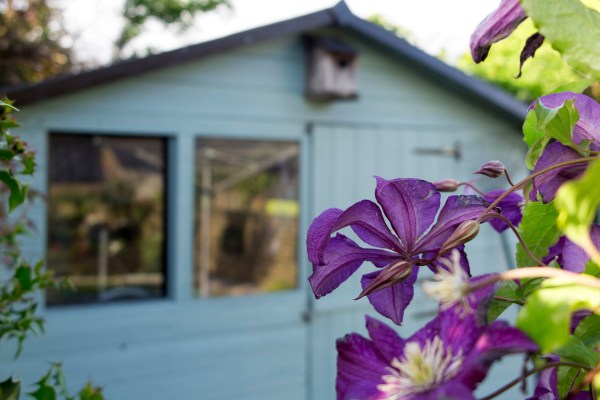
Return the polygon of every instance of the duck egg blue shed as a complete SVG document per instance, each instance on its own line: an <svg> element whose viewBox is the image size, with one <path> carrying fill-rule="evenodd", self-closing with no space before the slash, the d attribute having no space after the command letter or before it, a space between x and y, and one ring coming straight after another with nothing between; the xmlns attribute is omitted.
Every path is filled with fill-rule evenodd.
<svg viewBox="0 0 600 400"><path fill-rule="evenodd" d="M364 314L373 312L366 301L351 301L360 290L356 279L344 284L338 291L315 303L306 279L311 268L305 256L304 236L312 218L327 207L346 207L362 198L373 198L374 176L467 179L473 170L489 159L500 159L518 175L523 151L519 130L527 108L499 90L467 76L415 48L401 38L353 15L343 2L333 8L188 47L27 86L0 89L22 109L17 116L22 125L20 132L38 152L39 169L32 185L48 195L48 203L35 203L32 214L38 231L23 244L28 257L43 257L59 275L69 275L79 290L47 292L44 300L47 335L30 339L18 361L3 360L2 372L19 371L27 384L40 376L51 361L62 361L70 386L79 387L89 379L103 386L109 399L256 399L321 400L334 398L335 339L351 331L363 331ZM504 268L506 260L502 242L487 231L468 248L474 268ZM400 332L405 336L426 322L435 307L418 291Z"/></svg>

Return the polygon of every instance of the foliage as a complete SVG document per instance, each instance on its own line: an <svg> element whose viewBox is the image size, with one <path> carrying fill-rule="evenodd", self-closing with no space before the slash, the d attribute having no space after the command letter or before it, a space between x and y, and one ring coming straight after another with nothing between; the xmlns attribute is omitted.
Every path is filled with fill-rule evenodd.
<svg viewBox="0 0 600 400"><path fill-rule="evenodd" d="M600 34L600 13L584 4L579 0L570 0L556 1L549 3L543 0L523 0L522 5L528 15L533 21L537 28L551 43L553 48L560 52L564 60L581 73L595 79L600 79L600 71L598 67L600 63L600 42L598 38Z"/></svg>
<svg viewBox="0 0 600 400"><path fill-rule="evenodd" d="M26 337L43 333L45 329L44 320L38 313L40 293L46 288L60 286L65 283L55 281L51 272L44 269L43 259L32 263L22 256L18 239L28 231L27 227L31 225L26 212L16 216L14 211L24 207L28 200L34 200L38 193L29 190L28 185L22 181L26 178L32 176L35 171L35 153L28 149L27 143L10 133L9 129L18 127L11 113L17 109L7 100L0 100L0 183L0 264L5 276L0 282L0 343L16 341L16 358L21 354ZM39 400L48 400L57 399L58 395L66 400L103 400L101 391L89 384L75 397L68 394L60 365L54 363L43 378L37 382L38 389L28 395ZM21 392L21 382L10 377L0 384L0 400L18 400Z"/></svg>
<svg viewBox="0 0 600 400"><path fill-rule="evenodd" d="M0 86L36 82L69 71L73 64L71 49L65 45L66 33L61 27L59 12L49 4L48 0L24 0L20 1L8 0L0 0Z"/></svg>
<svg viewBox="0 0 600 400"><path fill-rule="evenodd" d="M183 30L189 27L192 23L196 14L213 10L223 6L230 7L230 0L191 0L187 1L175 0L126 0L122 10L122 14L125 19L125 25L122 30L120 35L115 44L118 55L122 52L126 45L141 33L148 19L154 18L165 24L176 24Z"/></svg>
<svg viewBox="0 0 600 400"><path fill-rule="evenodd" d="M497 85L513 94L521 100L529 102L551 91L561 85L581 78L561 57L560 54L551 48L550 44L545 43L537 51L533 60L528 61L524 64L521 78L515 78L519 73L519 55L526 39L534 33L535 29L531 21L525 21L510 37L492 47L489 57L484 63L475 64L471 58L470 54L466 54L459 59L457 67L465 72Z"/></svg>
<svg viewBox="0 0 600 400"><path fill-rule="evenodd" d="M531 400L596 398L600 393L600 224L596 224L600 201L600 103L580 93L600 75L599 12L578 0L522 0L524 11L519 0L503 0L498 8L476 29L471 42L471 53L478 62L485 59L491 46L511 33L529 16L564 59L592 80L570 83L553 93L541 96L530 108L523 129L525 142L529 149L525 162L533 173L514 184L503 164L494 159L475 172L493 178L506 178L507 189L483 193L471 183L447 179L434 184L416 179L377 179L375 202L364 199L344 210L329 208L316 217L308 230L307 251L314 268L309 280L316 298L324 297L357 271L364 262L371 262L379 269L363 276L363 293L379 313L399 325L412 297L417 274L433 272L433 278L422 285L424 293L440 302L438 315L407 340L382 323L367 317L368 338L353 333L338 341L338 372L336 386L339 400L360 399L473 399L473 392L492 364L507 354L526 353L522 375L483 399L492 399L531 375L540 374ZM466 244L479 234L479 225L489 222L498 233L510 227L518 238L515 269L470 278ZM450 195L439 212L441 191L452 192L467 184L482 196ZM511 303L521 307L514 327L497 319ZM547 83L551 66L545 65L537 81ZM347 227L367 246L361 246L342 232ZM537 48L528 41L520 58L535 53ZM534 368L526 369L531 359Z"/></svg>

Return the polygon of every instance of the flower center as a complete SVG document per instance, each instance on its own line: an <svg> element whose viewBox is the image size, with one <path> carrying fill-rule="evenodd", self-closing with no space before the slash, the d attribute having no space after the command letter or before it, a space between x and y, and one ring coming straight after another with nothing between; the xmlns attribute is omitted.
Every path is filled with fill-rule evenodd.
<svg viewBox="0 0 600 400"><path fill-rule="evenodd" d="M405 396L433 389L456 375L463 360L461 352L453 356L450 348L444 349L444 342L436 335L432 341L427 340L423 348L416 342L407 343L404 350L404 357L400 360L394 358L388 368L390 374L382 376L384 384L379 384L377 388L386 395L386 400L399 400L405 398Z"/></svg>
<svg viewBox="0 0 600 400"><path fill-rule="evenodd" d="M460 301L464 301L469 289L469 275L465 272L460 264L460 255L458 251L454 250L449 261L445 259L440 260L448 269L440 268L434 276L432 281L425 281L422 286L424 292L427 296L440 300L442 310L446 309Z"/></svg>

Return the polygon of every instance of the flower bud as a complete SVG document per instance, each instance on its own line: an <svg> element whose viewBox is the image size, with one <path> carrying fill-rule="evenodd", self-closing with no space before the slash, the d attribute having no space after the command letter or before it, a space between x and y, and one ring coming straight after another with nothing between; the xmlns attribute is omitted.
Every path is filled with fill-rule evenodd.
<svg viewBox="0 0 600 400"><path fill-rule="evenodd" d="M480 229L480 225L477 221L473 220L468 220L461 223L442 245L438 254L442 255L453 249L466 243L470 241L476 237Z"/></svg>
<svg viewBox="0 0 600 400"><path fill-rule="evenodd" d="M435 182L433 182L433 184L438 191L443 192L453 192L457 190L461 183L453 179L449 179L445 179Z"/></svg>
<svg viewBox="0 0 600 400"><path fill-rule="evenodd" d="M378 274L376 278L371 281L368 286L364 287L363 290L355 300L359 299L375 292L406 280L410 275L412 271L412 264L405 260L400 260L386 267Z"/></svg>
<svg viewBox="0 0 600 400"><path fill-rule="evenodd" d="M474 172L474 174L479 174L487 176L491 178L497 178L505 173L506 169L502 162L497 160L493 160L486 163L482 165L478 171Z"/></svg>

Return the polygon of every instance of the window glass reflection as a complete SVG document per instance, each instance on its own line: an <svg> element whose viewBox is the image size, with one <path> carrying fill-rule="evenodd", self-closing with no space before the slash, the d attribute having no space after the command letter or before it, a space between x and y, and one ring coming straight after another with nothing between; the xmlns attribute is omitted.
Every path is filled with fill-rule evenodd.
<svg viewBox="0 0 600 400"><path fill-rule="evenodd" d="M289 142L199 139L197 143L196 184L196 235L195 240L196 288L201 296L217 296L279 291L294 288L297 284L298 197L298 143Z"/></svg>
<svg viewBox="0 0 600 400"><path fill-rule="evenodd" d="M76 289L48 290L47 303L51 305L143 299L162 297L165 293L165 198L166 140L162 138L139 138L104 136L51 134L50 139L49 156L48 243L47 261L49 267L60 277L68 277Z"/></svg>

